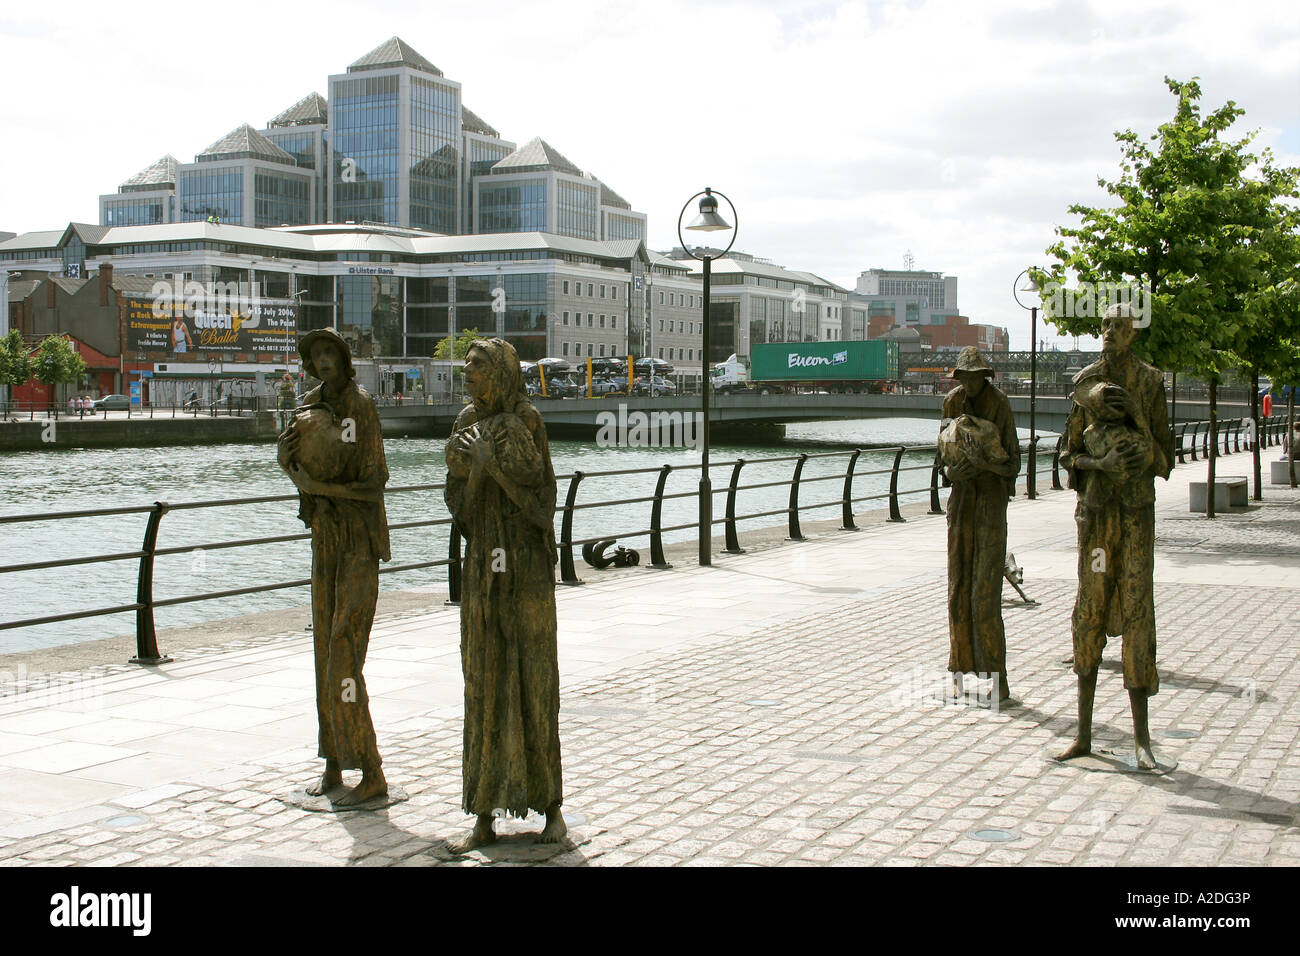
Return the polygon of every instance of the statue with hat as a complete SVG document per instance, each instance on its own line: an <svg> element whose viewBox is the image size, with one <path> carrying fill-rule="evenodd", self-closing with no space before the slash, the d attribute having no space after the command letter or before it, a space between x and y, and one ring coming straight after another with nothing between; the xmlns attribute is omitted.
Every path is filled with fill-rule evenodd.
<svg viewBox="0 0 1300 956"><path fill-rule="evenodd" d="M946 480L953 486L948 502L948 598L950 653L948 669L953 675L953 694L961 697L963 674L997 675L999 703L1010 699L1001 604L1007 540L1006 510L1020 467L1019 437L1006 395L991 383L994 370L976 347L962 349L953 374L960 384L944 397L938 450Z"/></svg>
<svg viewBox="0 0 1300 956"><path fill-rule="evenodd" d="M306 793L327 796L335 806L357 806L387 793L362 670L377 602L379 561L391 559L383 490L389 478L377 411L370 395L353 381L356 374L347 342L331 327L310 331L297 346L306 373L322 383L305 394L278 442L278 462L300 491L299 517L312 531L312 614L320 756L326 761L323 775ZM360 783L344 791L343 770L361 770Z"/></svg>
<svg viewBox="0 0 1300 956"><path fill-rule="evenodd" d="M1056 759L1065 760L1090 754L1093 707L1098 671L1107 636L1122 635L1123 674L1133 717L1136 767L1143 770L1159 770L1151 748L1148 720L1148 697L1158 692L1153 588L1155 475L1168 479L1174 460L1173 436L1169 428L1163 372L1133 356L1132 345L1138 334L1132 307L1120 302L1109 309L1102 323L1102 357L1076 374L1060 464L1068 473L1069 487L1077 492L1078 588L1072 620L1073 657L1078 696L1078 729L1074 742Z"/></svg>
<svg viewBox="0 0 1300 956"><path fill-rule="evenodd" d="M494 841L494 816L505 814L523 818L532 810L546 815L540 842L560 842L568 830L561 811L563 792L559 730L559 682L554 568L557 558L554 525L556 483L543 420L528 399L517 353L505 339L475 340L467 352L463 379L472 401L459 413L446 447L447 479L444 498L466 543L460 612L462 668L464 680L463 810L477 818L472 831L452 848L461 853Z"/></svg>

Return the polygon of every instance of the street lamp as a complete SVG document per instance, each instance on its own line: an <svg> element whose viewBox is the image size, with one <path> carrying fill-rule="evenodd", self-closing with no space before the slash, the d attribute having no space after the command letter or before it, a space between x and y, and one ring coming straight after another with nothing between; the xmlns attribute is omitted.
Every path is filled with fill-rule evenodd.
<svg viewBox="0 0 1300 956"><path fill-rule="evenodd" d="M1019 298L1019 292L1038 294L1039 290L1035 281L1030 277L1028 268L1021 272L1013 283L1013 295L1018 305L1031 311L1031 359L1030 400L1030 443L1027 479L1027 499L1036 499L1036 358L1037 354L1036 327L1038 306L1036 299L1032 306L1025 305ZM1018 288L1021 277L1026 277L1027 284Z"/></svg>
<svg viewBox="0 0 1300 956"><path fill-rule="evenodd" d="M308 289L303 289L293 293L289 297L293 307L291 316L286 317L285 328L285 356L286 374L289 370L291 349L291 335L290 330L292 325L295 334L297 330L298 318L297 313L302 304L297 301L298 297L306 294Z"/></svg>
<svg viewBox="0 0 1300 956"><path fill-rule="evenodd" d="M734 243L739 226L734 205L724 193L716 193L729 203L736 226L730 224L717 214L718 203L713 190L707 188L689 198L679 214L677 225L679 238L685 253L695 259L703 262L702 366L702 432L701 477L699 487L699 565L706 566L711 564L712 493L709 469L710 432L709 412L710 362L710 293L711 261L727 254ZM731 239L725 248L714 255L698 255L692 252L682 236L682 219L690 205L699 196L699 213L685 229L705 232L733 230Z"/></svg>

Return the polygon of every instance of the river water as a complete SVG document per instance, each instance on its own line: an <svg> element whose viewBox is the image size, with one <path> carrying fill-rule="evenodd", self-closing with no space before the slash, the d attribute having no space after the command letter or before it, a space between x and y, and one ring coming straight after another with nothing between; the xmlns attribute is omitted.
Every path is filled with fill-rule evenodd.
<svg viewBox="0 0 1300 956"><path fill-rule="evenodd" d="M290 494L294 489L276 465L273 444L230 444L149 449L78 449L16 453L0 458L0 516ZM155 600L310 578L309 540L215 550L211 544L238 539L303 533L295 500L168 512L161 521L157 547L187 550L155 559ZM717 519L725 516L725 492L736 458L746 458L740 485L790 480L794 460L763 463L757 460L848 451L863 445L925 445L935 441L936 421L884 419L789 425L784 440L760 446L713 442L711 460ZM138 559L131 559L55 569L0 574L0 623L135 602ZM146 525L145 513L0 525L0 564L9 565L139 550ZM441 490L394 492L400 486L438 483L444 480L443 439L387 439L384 444L391 478L386 503L390 524L447 517ZM598 448L591 442L556 440L551 445L561 507L569 487L568 474L699 464L699 451L679 448ZM0 631L0 654L134 633L131 612ZM155 616L158 629L310 603L309 588L300 587L158 608ZM574 511L574 539L616 535L649 563L648 539L621 536L650 527L650 502ZM837 517L847 454L808 460L804 468L800 504L831 503L801 514L806 521ZM657 471L632 476L587 476L580 484L576 503L653 496ZM392 531L393 566L447 557L447 526ZM894 452L866 450L855 467L854 497L887 492L889 476L868 474L891 466ZM438 567L380 575L381 590L445 589L446 568ZM789 485L739 491L738 514L785 509L788 503ZM698 518L694 496L664 501L663 526L689 524ZM905 455L903 465L926 466L900 475L900 490L928 488L930 455ZM665 493L695 492L699 468L671 473ZM782 525L783 514L740 523L741 546L747 529ZM664 533L665 542L694 540L692 527ZM885 507L884 500L857 505L859 512ZM927 501L928 491L905 495L903 501ZM586 567L575 552L579 574Z"/></svg>

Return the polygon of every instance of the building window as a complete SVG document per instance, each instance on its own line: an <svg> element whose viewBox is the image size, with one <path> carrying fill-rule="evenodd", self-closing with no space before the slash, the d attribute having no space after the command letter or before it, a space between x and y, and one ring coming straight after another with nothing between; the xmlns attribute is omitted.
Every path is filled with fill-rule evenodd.
<svg viewBox="0 0 1300 956"><path fill-rule="evenodd" d="M604 329L605 327L605 318L606 318L605 314L599 314L599 328Z"/></svg>
<svg viewBox="0 0 1300 956"><path fill-rule="evenodd" d="M605 344L601 343L599 346L599 356L604 358L605 354Z"/></svg>
<svg viewBox="0 0 1300 956"><path fill-rule="evenodd" d="M662 347L661 346L658 350L658 358L662 360L663 358L663 351L664 351Z"/></svg>
<svg viewBox="0 0 1300 956"><path fill-rule="evenodd" d="M659 326L658 330L661 332L665 331L664 330L664 320L660 319L662 320L659 320Z"/></svg>
<svg viewBox="0 0 1300 956"><path fill-rule="evenodd" d="M610 325L611 329L617 329L617 316L611 315L610 318Z"/></svg>
<svg viewBox="0 0 1300 956"><path fill-rule="evenodd" d="M569 354L569 342L562 342L562 357L567 357Z"/></svg>
<svg viewBox="0 0 1300 956"><path fill-rule="evenodd" d="M565 311L563 314L563 323L561 324L568 325L569 323L569 311Z"/></svg>
<svg viewBox="0 0 1300 956"><path fill-rule="evenodd" d="M614 300L618 299L618 286L611 286L611 296Z"/></svg>
<svg viewBox="0 0 1300 956"><path fill-rule="evenodd" d="M602 283L599 287L599 297L604 298L606 294L606 286Z"/></svg>
<svg viewBox="0 0 1300 956"><path fill-rule="evenodd" d="M593 295L593 284L588 282L587 287L587 291L586 293L589 298Z"/></svg>
<svg viewBox="0 0 1300 956"><path fill-rule="evenodd" d="M588 312L587 317L588 327L590 328L594 327L594 314Z"/></svg>
<svg viewBox="0 0 1300 956"><path fill-rule="evenodd" d="M580 297L582 294L582 282L576 282L575 287L574 294Z"/></svg>
<svg viewBox="0 0 1300 956"><path fill-rule="evenodd" d="M564 279L562 286L563 294L569 294L569 281Z"/></svg>
<svg viewBox="0 0 1300 956"><path fill-rule="evenodd" d="M659 304L662 305L664 304L664 292L660 291L659 294Z"/></svg>

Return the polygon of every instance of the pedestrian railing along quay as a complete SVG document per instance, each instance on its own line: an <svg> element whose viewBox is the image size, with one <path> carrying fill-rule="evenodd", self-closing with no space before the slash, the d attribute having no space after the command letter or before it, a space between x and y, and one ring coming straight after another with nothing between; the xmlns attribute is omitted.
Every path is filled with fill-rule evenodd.
<svg viewBox="0 0 1300 956"><path fill-rule="evenodd" d="M857 471L862 449L716 462L717 468L731 468L729 481L712 492L726 497L722 516L712 522L722 526L726 554L742 554L739 525L767 518L784 517L788 540L804 540L800 517L815 510L839 509L841 530L858 531L855 516L865 502L881 502L888 510L888 522L903 522L902 501L928 494L928 514L943 514L942 484L936 445L875 447L865 451L893 456L889 467ZM171 512L299 502L297 493L178 503L0 516L0 525L142 515L146 519L140 549L0 566L0 574L56 570L106 562L136 562L136 596L133 602L51 615L0 622L0 631L131 612L136 616L136 663L155 664L170 660L158 651L154 613L159 608L309 586L309 577L165 598L154 598L154 565L158 557L310 540L310 532L304 532L158 547L159 534L164 516ZM575 549L599 542L648 540L651 570L671 568L664 551L665 535L698 527L696 521L664 525L664 502L698 497L698 491L667 492L668 479L674 473L700 471L701 464L586 472L577 469L556 479L565 490L564 503L557 508L560 584L580 585L574 558ZM451 516L389 523L389 531L448 526L447 558L381 565L380 575L447 567L448 603L459 603L461 593L462 538ZM577 512L649 504L648 526L603 531L597 536L575 538L574 519ZM585 478L626 478L655 474L654 492L639 496L578 502L579 489ZM1062 490L1060 468L1061 436L1050 451L1038 448L1039 436L1028 445L1020 478L1035 479L1050 474L1052 490ZM1208 455L1210 435L1209 423L1195 422L1171 427L1179 464ZM1249 449L1249 419L1222 422L1214 441L1222 455ZM775 488L789 488L785 507L739 513L742 493ZM742 483L747 467L789 465L790 477ZM1276 416L1261 423L1258 431L1261 447L1279 444L1286 420ZM443 491L445 482L387 488L385 497ZM808 502L808 487L834 481L840 490L838 496ZM808 462L843 460L843 469L808 477L803 473ZM855 481L888 477L888 490L855 495Z"/></svg>
<svg viewBox="0 0 1300 956"><path fill-rule="evenodd" d="M138 418L219 417L239 417L255 415L259 410L256 398L236 396L233 400L201 404L195 403L173 404L148 404L137 407L129 405L123 409L69 409L66 404L42 402L0 402L0 421L12 420L23 421L50 420L73 421L89 419L108 419L108 412L126 412L126 418Z"/></svg>

